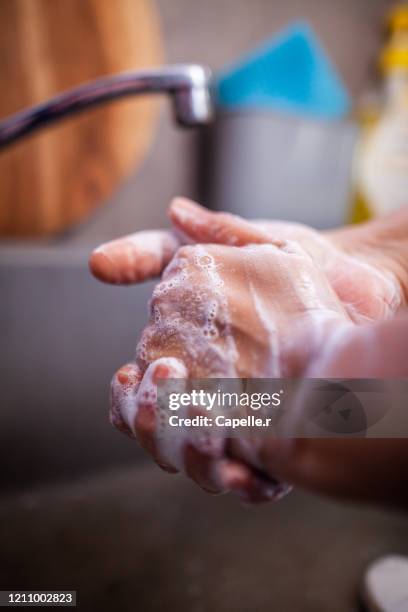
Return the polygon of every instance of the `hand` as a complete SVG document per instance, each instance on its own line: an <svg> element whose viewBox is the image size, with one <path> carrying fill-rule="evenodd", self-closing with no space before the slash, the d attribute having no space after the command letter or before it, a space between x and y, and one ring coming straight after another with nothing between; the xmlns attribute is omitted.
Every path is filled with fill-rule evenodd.
<svg viewBox="0 0 408 612"><path fill-rule="evenodd" d="M236 487L237 474L244 472L245 486L240 481L239 492L252 500L268 499L282 492L282 487L272 486L273 480L268 483L259 475L260 465L253 457L255 453L238 439L228 445L226 439L204 447L186 435L171 446L159 443L157 433L160 423L156 405L156 383L159 378L272 378L300 376L318 351L320 342L334 330L354 326L322 272L317 268L312 258L296 243L282 242L276 245L270 243L237 248L223 245L187 246L180 248L164 272L162 280L154 290L150 306L150 321L136 349L136 363L119 371L113 383L113 421L123 430L135 435L143 447L168 471L183 470L208 491L215 492ZM234 482L229 481L232 471Z"/></svg>
<svg viewBox="0 0 408 612"><path fill-rule="evenodd" d="M286 224L271 224L253 225L232 216L210 213L184 201L173 204L171 214L174 224L191 240L195 238L204 242L218 242L236 245L275 242L276 247L285 246L281 239L273 240L273 234L298 240L303 246L302 257L308 254L308 260L316 265L312 273L310 286L319 286L324 278L324 293L333 286L343 301L343 306L337 302L334 311L342 312L344 320L360 322L365 319L386 317L398 306L401 299L398 284L384 262L379 260L374 266L374 259L366 255L359 260L355 255L351 255L335 246L337 236L327 240L308 228ZM160 272L161 268L170 258L181 239L162 231L161 233L144 233L111 244L96 253L91 260L91 266L98 276L111 281L136 281ZM188 445L185 460L187 472L209 490L221 490L222 485L237 489L247 497L255 498L270 497L263 494L260 479L242 463L227 462L222 452L208 461L199 451L192 452ZM304 352L303 347L308 345L301 336L304 330L309 330L309 337L314 337L313 325L299 325L300 331L290 335L297 339L289 349L284 346L279 367L287 367L287 371L300 373L312 359L314 348ZM175 466L160 457L154 443L155 417L153 406L139 406L134 430L140 441L164 468L174 470ZM148 360L141 367L132 365L120 371L115 380L116 396L122 396L120 380L125 380L125 387L134 389L131 394L133 400L124 402L134 406L141 403L134 398ZM278 295L289 297L288 301L282 300L282 312L290 312L297 288L302 286L303 278L293 275L292 292L288 283L284 284ZM272 325L279 311L278 300L270 304L271 293L261 296L271 314ZM208 472L214 473L214 463L223 468L223 478L217 477L218 483L209 483ZM242 346L253 346L255 355L260 347L254 341L253 334L242 335ZM121 402L116 401L113 413L116 424L123 429L127 428L117 407ZM239 353L238 370L242 375L253 376L250 371L240 368L245 362L245 350ZM170 376L180 375L180 362L171 362ZM159 356L165 345L160 338L155 347L155 357ZM289 323L283 316L280 329L283 337L282 330L288 329ZM251 271L262 268L262 258L251 267ZM320 342L331 325L323 325ZM247 320L245 308L236 321ZM238 286L236 296L244 295L242 286ZM292 272L285 271L283 278L291 278ZM242 460L242 449L233 450ZM275 261L268 263L274 268L280 268ZM350 281L348 270L355 267ZM163 363L157 362L158 370L163 369ZM149 380L151 373L142 380ZM295 307L291 314L298 313ZM192 359L193 364L201 361ZM254 322L250 316L247 321Z"/></svg>
<svg viewBox="0 0 408 612"><path fill-rule="evenodd" d="M286 240L298 242L321 269L353 320L358 323L389 318L405 303L408 285L407 272L399 262L401 255L399 247L399 238L394 235L405 224L398 217L388 222L391 227L389 234L383 235L384 222L378 230L375 222L364 226L348 228L324 234L306 226L294 223L261 221L250 222L226 213L214 213L187 200L179 198L173 201L169 209L169 215L174 227L173 231L147 231L134 234L103 245L94 251L90 259L90 268L94 275L104 282L119 284L137 283L160 275L179 247L184 244L197 243L211 243L238 246L250 244L275 243ZM379 234L379 244L374 238Z"/></svg>
<svg viewBox="0 0 408 612"><path fill-rule="evenodd" d="M264 441L260 454L262 465L266 472L297 486L332 497L408 508L408 440L403 438L383 439L306 439L276 440ZM353 327L340 343L329 342L328 349L309 369L309 377L379 379L408 379L408 314L373 325Z"/></svg>

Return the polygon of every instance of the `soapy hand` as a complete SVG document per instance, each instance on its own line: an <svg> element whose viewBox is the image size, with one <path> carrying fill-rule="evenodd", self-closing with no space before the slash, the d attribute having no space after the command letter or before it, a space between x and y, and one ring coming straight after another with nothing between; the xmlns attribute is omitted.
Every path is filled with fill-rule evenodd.
<svg viewBox="0 0 408 612"><path fill-rule="evenodd" d="M328 335L354 325L323 274L306 251L295 242L281 241L277 244L262 244L239 247L212 244L181 247L165 270L162 280L154 290L150 306L150 320L136 349L136 363L120 370L114 380L112 390L113 423L137 437L140 443L162 467L171 471L184 471L207 491L218 492L229 489L237 489L249 502L275 498L285 492L285 487L263 477L255 448L256 441L218 439L204 445L184 432L175 439L161 441L158 433L160 418L156 404L156 384L159 378L272 378L301 376Z"/></svg>
<svg viewBox="0 0 408 612"><path fill-rule="evenodd" d="M167 232L141 233L102 247L92 257L91 266L96 275L111 282L134 282L160 273L182 241L199 241L205 245L183 247L172 261L155 291L151 306L151 320L138 346L135 364L123 367L114 378L112 389L112 420L121 429L137 437L142 446L168 471L183 470L208 491L215 492L232 489L250 501L260 501L281 495L285 488L265 478L256 452L247 445L225 440L210 448L202 449L186 438L170 449L158 446L156 434L158 417L155 405L155 382L162 377L258 377L301 376L320 354L326 338L365 320L387 318L398 306L401 298L393 274L383 262L373 263L368 252L357 258L341 235L327 238L304 226L276 223L252 224L233 216L213 213L180 199L171 205L170 214L179 236Z"/></svg>
<svg viewBox="0 0 408 612"><path fill-rule="evenodd" d="M184 198L177 198L169 206L169 215L174 227L172 231L159 230L139 232L103 245L94 251L90 260L90 267L93 274L105 283L126 284L136 283L159 276L181 245L195 243L210 243L234 246L269 243L277 244L286 240L297 242L311 256L318 267L322 270L352 319L357 323L390 318L404 301L399 277L401 272L392 255L373 242L371 223L359 229L355 227L324 233L300 224L284 222L258 221L249 222L228 213L214 213Z"/></svg>

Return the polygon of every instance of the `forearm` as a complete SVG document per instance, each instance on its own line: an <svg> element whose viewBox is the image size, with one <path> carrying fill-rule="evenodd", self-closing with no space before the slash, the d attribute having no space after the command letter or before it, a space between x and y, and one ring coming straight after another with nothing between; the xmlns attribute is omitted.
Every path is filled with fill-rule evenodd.
<svg viewBox="0 0 408 612"><path fill-rule="evenodd" d="M408 441L400 431L400 436L393 438L372 438L368 432L368 438L332 438L320 439L310 438L266 440L261 451L264 470L279 479L315 492L339 498L392 505L408 509ZM305 377L331 379L388 379L392 381L408 378L408 313L374 325L350 327L339 341L338 331L327 340L325 348L310 365ZM401 387L391 384L387 391L386 399L392 403L393 397L401 396ZM396 396L389 392L394 388Z"/></svg>

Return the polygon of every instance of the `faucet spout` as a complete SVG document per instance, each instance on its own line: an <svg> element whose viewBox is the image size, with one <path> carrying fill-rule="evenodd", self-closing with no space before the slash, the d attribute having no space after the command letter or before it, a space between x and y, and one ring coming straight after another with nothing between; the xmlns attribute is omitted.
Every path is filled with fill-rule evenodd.
<svg viewBox="0 0 408 612"><path fill-rule="evenodd" d="M182 64L141 71L131 71L98 79L65 92L41 104L16 113L0 122L0 150L21 138L71 115L116 99L149 93L166 93L172 97L175 119L181 125L189 127L204 125L211 121L213 113L210 91L211 73L210 69L204 66L191 64Z"/></svg>

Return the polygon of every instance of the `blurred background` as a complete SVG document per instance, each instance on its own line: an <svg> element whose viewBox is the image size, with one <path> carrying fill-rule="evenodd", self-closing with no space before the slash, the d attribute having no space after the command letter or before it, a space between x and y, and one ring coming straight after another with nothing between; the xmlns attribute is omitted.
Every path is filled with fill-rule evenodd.
<svg viewBox="0 0 408 612"><path fill-rule="evenodd" d="M214 124L204 129L182 130L175 125L168 102L150 98L124 101L90 112L13 146L0 154L0 364L2 393L0 420L0 589L76 589L81 610L157 610L169 607L192 611L255 610L333 611L358 610L358 583L368 561L385 552L408 552L408 525L403 517L329 502L296 492L275 506L247 510L232 499L209 497L179 477L169 477L150 464L135 444L108 425L109 383L114 371L132 357L137 338L146 320L151 282L137 288L103 287L88 274L87 257L96 244L141 229L167 226L165 210L172 197L180 194L245 216L290 219L326 228L370 215L354 181L356 152L365 126L378 116L378 57L385 44L384 19L393 3L386 0L216 0L0 0L0 118L91 78L129 69L189 62L209 64L224 87ZM260 54L241 63L246 54L284 30L292 41L290 25L300 21L308 23L306 46L317 80L324 77L323 97L303 100L301 89L295 92L296 108L277 90L260 103L246 99L233 87L243 65L249 88ZM302 75L291 55L293 70L288 82L300 82ZM273 59L279 41L263 52Z"/></svg>

